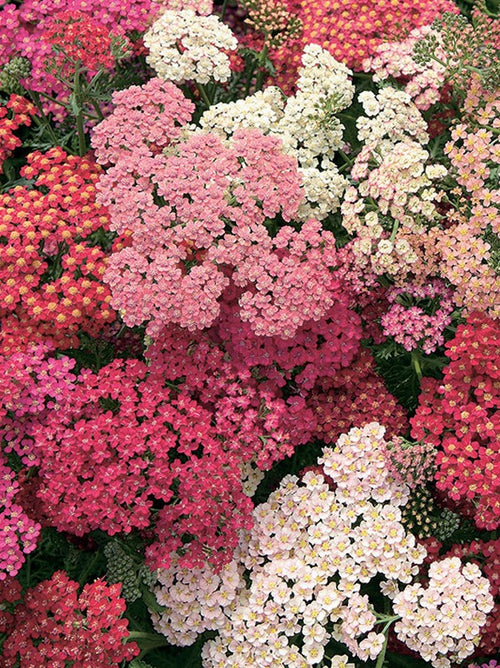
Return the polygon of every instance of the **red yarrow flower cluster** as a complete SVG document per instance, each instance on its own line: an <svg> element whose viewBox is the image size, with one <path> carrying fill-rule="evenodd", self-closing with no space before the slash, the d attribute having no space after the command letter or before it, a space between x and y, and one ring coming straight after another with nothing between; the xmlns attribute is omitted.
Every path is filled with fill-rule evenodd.
<svg viewBox="0 0 500 668"><path fill-rule="evenodd" d="M446 353L451 362L445 367L442 381L428 378L423 380L418 409L412 421L412 434L416 439L428 441L438 447L436 485L455 501L465 502L478 527L495 530L500 524L500 450L498 442L500 430L500 368L498 360L498 352L500 344L500 327L498 322L479 312L474 312L468 318L466 324L458 326L455 338L446 344Z"/></svg>
<svg viewBox="0 0 500 668"><path fill-rule="evenodd" d="M54 668L64 668L68 665L90 668L120 666L122 661L129 661L140 652L139 647L133 642L124 644L129 636L127 619L121 618L126 608L125 602L120 596L121 585L109 585L101 579L84 586L82 592L78 594L79 584L69 579L64 571L56 571L51 578L40 583L27 591L22 602L16 606L3 646L0 664L1 668L9 668L14 665Z"/></svg>
<svg viewBox="0 0 500 668"><path fill-rule="evenodd" d="M313 409L317 422L316 437L327 443L334 442L339 436L354 426L363 426L375 420L386 427L386 439L406 433L408 426L406 413L394 396L389 393L384 384L382 377L377 374L374 361L368 350L362 349L360 353L347 368L341 370L332 377L320 378L307 400L308 406Z"/></svg>
<svg viewBox="0 0 500 668"><path fill-rule="evenodd" d="M182 390L188 392L208 411L213 415L213 424L218 438L225 446L235 464L255 463L260 470L270 469L272 464L293 453L293 447L296 443L287 428L290 420L289 408L279 392L257 380L258 370L250 364L235 364L225 351L225 347L206 334L191 334L179 328L170 327L163 329L161 339L147 351L152 364L152 375L159 373L171 381L183 381Z"/></svg>
<svg viewBox="0 0 500 668"><path fill-rule="evenodd" d="M0 196L0 252L2 288L0 292L0 314L8 321L0 334L6 348L10 347L7 338L10 319L31 326L36 340L51 340L61 347L79 347L77 332L82 331L92 335L116 318L116 313L109 307L111 296L108 288L102 283L107 253L97 243L106 239L109 223L106 209L96 201L95 185L101 169L88 157L69 156L61 148L55 147L44 153L36 152L28 156L28 164L21 169L21 176L31 181L30 186L17 186ZM26 330L24 344L33 339ZM22 341L18 341L18 350L22 345Z"/></svg>
<svg viewBox="0 0 500 668"><path fill-rule="evenodd" d="M103 24L95 20L86 13L72 10L58 12L47 20L43 34L43 39L52 46L53 55L48 60L45 66L65 77L70 77L74 72L76 66L85 69L89 75L95 75L101 68L110 69L116 64L113 52L120 46L124 54L129 43L123 32L118 26L113 26L113 33Z"/></svg>
<svg viewBox="0 0 500 668"><path fill-rule="evenodd" d="M21 140L17 137L15 133L18 128L22 126L30 126L32 122L32 118L36 113L36 106L21 95L11 94L9 99L6 104L0 106L0 174L4 172L2 166L6 158L10 156L15 149L21 146Z"/></svg>
<svg viewBox="0 0 500 668"><path fill-rule="evenodd" d="M208 557L214 564L231 559L231 548L237 545L239 529L249 524L253 504L243 492L241 471L242 453L248 454L239 443L225 440L237 430L223 429L213 422L213 415L195 400L167 386L159 368L150 374L148 365L136 360L116 360L96 373L83 370L74 386L66 389L64 399L47 414L43 422L32 427L33 451L38 459L39 488L36 495L42 501L44 513L55 528L80 536L96 528L112 535L137 529L152 529L154 544L147 552L152 567L168 566L170 554L177 549L189 559L204 563ZM254 436L253 457L260 440Z"/></svg>

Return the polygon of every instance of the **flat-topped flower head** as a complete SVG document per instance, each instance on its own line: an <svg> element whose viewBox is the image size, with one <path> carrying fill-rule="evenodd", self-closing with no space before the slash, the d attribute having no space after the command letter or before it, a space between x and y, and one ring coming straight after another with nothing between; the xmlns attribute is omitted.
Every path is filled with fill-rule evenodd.
<svg viewBox="0 0 500 668"><path fill-rule="evenodd" d="M149 50L147 61L159 77L175 82L194 81L204 85L211 80L226 82L231 76L230 60L227 51L236 50L237 40L229 28L214 15L206 16L198 16L190 8L179 11L165 10L144 35L144 44Z"/></svg>

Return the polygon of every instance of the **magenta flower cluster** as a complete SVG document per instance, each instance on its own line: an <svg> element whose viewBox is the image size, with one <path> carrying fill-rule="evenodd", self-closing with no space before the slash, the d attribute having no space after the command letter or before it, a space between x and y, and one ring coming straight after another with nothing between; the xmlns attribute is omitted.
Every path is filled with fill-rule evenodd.
<svg viewBox="0 0 500 668"><path fill-rule="evenodd" d="M22 506L16 503L16 495L19 490L19 485L16 479L15 474L7 464L3 455L0 460L0 581L9 576L15 576L19 571L25 560L24 555L30 553L36 548L41 526L28 517Z"/></svg>

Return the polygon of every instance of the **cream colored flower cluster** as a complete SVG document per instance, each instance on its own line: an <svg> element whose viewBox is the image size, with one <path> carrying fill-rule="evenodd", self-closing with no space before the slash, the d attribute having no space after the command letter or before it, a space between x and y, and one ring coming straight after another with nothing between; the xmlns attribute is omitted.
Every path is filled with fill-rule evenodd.
<svg viewBox="0 0 500 668"><path fill-rule="evenodd" d="M413 102L408 94L391 86L386 86L380 90L377 95L370 91L364 91L359 94L358 98L362 105L366 115L359 117L357 121L358 135L359 140L371 145L378 144L381 140L386 138L392 142L402 141L412 138L422 144L426 144L429 138L427 131L427 123Z"/></svg>
<svg viewBox="0 0 500 668"><path fill-rule="evenodd" d="M373 423L363 429L354 429L340 438L335 449L325 448L322 461L325 473L338 486L334 490L319 473L307 472L301 480L294 476L285 477L280 486L254 513L254 526L242 551L243 562L250 574L250 586L241 592L235 605L228 611L228 623L220 629L218 638L206 644L203 654L205 667L253 666L277 668L284 665L294 668L318 665L323 660L325 647L333 636L345 644L354 655L363 660L377 658L386 638L377 629L377 618L373 605L366 595L360 593L361 586L380 574L395 582L410 583L425 555L425 551L402 526L399 506L408 499L408 488L388 475L382 450L384 428ZM345 665L346 658L339 655L333 665ZM301 644L295 645L290 639L301 635Z"/></svg>
<svg viewBox="0 0 500 668"><path fill-rule="evenodd" d="M279 121L283 116L285 98L278 87L270 86L245 98L225 103L220 103L213 105L202 114L200 121L200 126L206 132L213 132L226 139L231 137L236 130L243 127L256 128L267 134L272 133Z"/></svg>
<svg viewBox="0 0 500 668"><path fill-rule="evenodd" d="M320 220L339 208L341 196L347 185L347 181L339 172L333 161L336 153L344 145L343 136L344 127L335 114L350 106L355 89L350 79L351 71L344 65L336 61L327 51L311 43L305 47L295 95L285 98L275 86L241 100L214 105L204 113L200 121L201 127L206 131L215 132L227 138L239 127L255 127L266 133L275 135L281 138L286 153L297 158L303 181L305 199L299 210L298 217L301 221L313 217Z"/></svg>
<svg viewBox="0 0 500 668"><path fill-rule="evenodd" d="M436 204L440 201L442 194L433 184L447 175L446 167L436 164L429 164L430 155L425 146L429 141L424 118L406 93L388 86L380 91L378 95L368 91L362 92L359 97L366 114L357 120L358 136L365 144L356 159L351 170L353 185L347 188L341 210L345 229L356 236L352 247L361 266L367 267L377 275L388 274L398 281L405 281L408 273L418 260L418 255L408 240L427 229L428 223L436 220L438 215Z"/></svg>
<svg viewBox="0 0 500 668"><path fill-rule="evenodd" d="M230 60L226 52L237 49L237 40L229 28L214 15L206 16L198 16L194 11L188 9L179 11L165 10L144 35L144 44L150 50L146 60L159 77L178 83L190 80L205 84L212 80L224 82L231 77Z"/></svg>

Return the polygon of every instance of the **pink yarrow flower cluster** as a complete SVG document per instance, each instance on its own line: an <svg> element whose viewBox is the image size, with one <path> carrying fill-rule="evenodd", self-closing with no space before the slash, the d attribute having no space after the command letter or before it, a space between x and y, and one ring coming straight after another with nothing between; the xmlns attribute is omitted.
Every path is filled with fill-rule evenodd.
<svg viewBox="0 0 500 668"><path fill-rule="evenodd" d="M404 84L404 89L419 109L426 110L440 100L441 92L445 84L444 65L432 60L424 65L414 61L414 47L417 42L431 33L437 38L438 34L429 24L413 29L406 38L400 41L389 41L379 44L376 48L373 56L363 61L364 72L374 72L374 81L378 82L393 78ZM446 58L441 48L437 48L435 55L442 60Z"/></svg>
<svg viewBox="0 0 500 668"><path fill-rule="evenodd" d="M321 230L319 222L310 220L298 231L286 226L271 235L272 220L278 215L288 222L296 214L302 198L296 159L283 153L280 139L253 129L237 129L226 142L215 134L188 133L182 142L182 126L192 107L172 85L154 80L147 85L114 95L115 112L94 131L93 143L99 162L110 166L100 184L102 201L109 206L113 230L131 233L130 245L111 257L105 278L113 292L113 303L129 326L147 322L147 333L157 337L162 326L175 323L192 330L210 327L218 318L223 295L231 283L243 289L239 297L240 315L258 335L292 338L305 322L321 320L335 303L343 301L341 284L335 271L340 263L333 234ZM137 123L151 116L153 120L145 128ZM124 136L129 126L133 142ZM157 122L160 103L163 123Z"/></svg>
<svg viewBox="0 0 500 668"><path fill-rule="evenodd" d="M19 487L14 473L7 463L4 457L0 454L0 580L4 580L7 576L15 577L25 561L25 555L30 553L36 548L41 526L28 517L22 506L16 503L16 497Z"/></svg>
<svg viewBox="0 0 500 668"><path fill-rule="evenodd" d="M436 279L424 285L410 284L400 288L392 288L388 290L386 297L390 304L389 309L381 318L381 323L384 335L393 336L396 342L401 344L408 351L421 347L426 354L430 354L444 343L444 330L452 321L451 315L454 309L453 292L440 280Z"/></svg>
<svg viewBox="0 0 500 668"><path fill-rule="evenodd" d="M45 418L52 414L63 400L67 392L73 390L76 377L72 371L75 365L75 360L65 357L56 358L51 356L51 348L43 343L29 347L25 352L17 352L1 358L0 365L0 434L2 435L5 453L15 452L27 466L39 465L39 457L33 445L33 431L44 424Z"/></svg>

